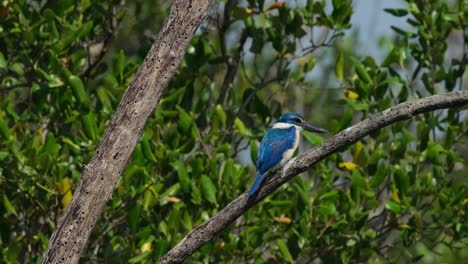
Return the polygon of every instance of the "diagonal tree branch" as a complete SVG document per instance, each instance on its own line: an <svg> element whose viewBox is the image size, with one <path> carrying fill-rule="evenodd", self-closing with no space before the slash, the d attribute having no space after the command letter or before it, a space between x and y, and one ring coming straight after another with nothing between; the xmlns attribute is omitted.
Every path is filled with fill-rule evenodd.
<svg viewBox="0 0 468 264"><path fill-rule="evenodd" d="M233 84L233 82L238 70L238 65L241 58L241 55L243 51L244 45L247 39L247 35L246 31L243 31L240 37L238 46L236 51L233 56L229 58L227 63L228 65L221 89L219 98L218 99L218 104L225 105L228 97L229 91Z"/></svg>
<svg viewBox="0 0 468 264"><path fill-rule="evenodd" d="M453 108L468 105L468 91L458 91L428 97L400 104L370 117L347 129L337 134L311 150L299 156L294 160L287 164L288 169L283 172L274 174L268 181L266 181L256 195L249 199L246 192L237 198L229 204L216 215L212 217L204 223L193 230L180 242L157 262L161 264L172 263L181 263L216 235L222 231L246 211L261 201L268 195L295 176L311 167L317 162L342 149L358 141L373 132L398 121L405 120L422 113L433 111L438 109Z"/></svg>
<svg viewBox="0 0 468 264"><path fill-rule="evenodd" d="M169 15L151 49L131 82L110 123L92 159L84 169L79 186L76 191L74 196L64 215L60 220L51 238L47 249L43 256L41 263L78 263L81 253L84 249L93 228L99 218L106 203L110 198L113 190L133 150L139 139L146 121L154 109L184 56L186 48L198 26L206 15L209 4L209 0L173 0Z"/></svg>

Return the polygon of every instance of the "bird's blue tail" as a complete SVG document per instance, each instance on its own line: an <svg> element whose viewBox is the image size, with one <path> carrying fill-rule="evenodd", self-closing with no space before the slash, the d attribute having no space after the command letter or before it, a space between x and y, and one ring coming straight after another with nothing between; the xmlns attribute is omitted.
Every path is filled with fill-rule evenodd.
<svg viewBox="0 0 468 264"><path fill-rule="evenodd" d="M257 176L254 183L251 187L248 192L248 195L251 196L257 191L262 181L264 175L262 173L258 172Z"/></svg>

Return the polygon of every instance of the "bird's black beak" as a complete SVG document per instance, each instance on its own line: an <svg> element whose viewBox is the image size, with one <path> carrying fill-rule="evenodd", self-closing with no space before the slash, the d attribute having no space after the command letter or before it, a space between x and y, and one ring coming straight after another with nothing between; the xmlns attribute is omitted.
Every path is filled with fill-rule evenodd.
<svg viewBox="0 0 468 264"><path fill-rule="evenodd" d="M305 121L302 125L303 128L308 131L316 133L328 133L328 131L324 129L318 127L306 122Z"/></svg>

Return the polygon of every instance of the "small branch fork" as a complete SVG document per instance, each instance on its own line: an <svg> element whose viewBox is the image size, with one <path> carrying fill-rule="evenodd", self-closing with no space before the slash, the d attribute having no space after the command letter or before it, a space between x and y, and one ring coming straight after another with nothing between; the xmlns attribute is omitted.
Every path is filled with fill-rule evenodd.
<svg viewBox="0 0 468 264"><path fill-rule="evenodd" d="M307 152L302 154L288 164L288 169L282 173L277 173L267 180L259 190L256 196L249 197L246 192L241 195L230 203L217 214L209 219L186 235L185 238L169 251L166 255L162 257L158 263L162 264L173 263L180 263L185 260L202 246L223 230L249 209L261 201L268 195L297 175L305 171L310 168L316 163L324 159L334 153L353 144L371 133L396 122L408 119L416 115L440 109L461 107L462 106L468 105L468 90L441 94L423 98L408 102L402 103L368 118L351 127L344 130Z"/></svg>

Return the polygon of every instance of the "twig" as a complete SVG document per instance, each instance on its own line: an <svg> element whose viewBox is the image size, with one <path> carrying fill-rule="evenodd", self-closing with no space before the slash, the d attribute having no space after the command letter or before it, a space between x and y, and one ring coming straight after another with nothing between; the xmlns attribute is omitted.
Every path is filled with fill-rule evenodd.
<svg viewBox="0 0 468 264"><path fill-rule="evenodd" d="M245 30L244 30L241 35L240 37L238 46L236 51L234 55L230 58L228 58L227 65L228 65L227 69L221 89L219 98L218 99L218 104L225 105L229 92L229 91L232 86L233 82L238 70L238 66L241 55L244 48L244 45L247 39L247 34Z"/></svg>
<svg viewBox="0 0 468 264"><path fill-rule="evenodd" d="M112 6L110 8L109 15L110 23L109 29L106 34L103 40L95 43L90 43L86 45L87 57L86 62L80 70L80 75L84 76L88 76L93 68L100 62L106 53L108 46L116 29L122 20L122 18L116 18L116 13L121 11L124 8L126 0L122 0L116 7Z"/></svg>

